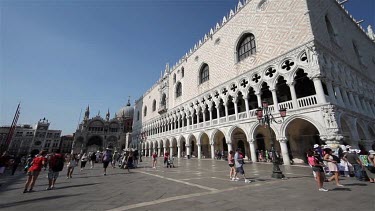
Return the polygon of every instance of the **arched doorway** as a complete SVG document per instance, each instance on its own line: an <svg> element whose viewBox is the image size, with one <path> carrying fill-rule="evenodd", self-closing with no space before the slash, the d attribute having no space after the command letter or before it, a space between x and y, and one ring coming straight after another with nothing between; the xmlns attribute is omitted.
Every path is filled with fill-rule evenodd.
<svg viewBox="0 0 375 211"><path fill-rule="evenodd" d="M197 141L195 137L196 136L191 136L189 140L190 149L190 153L191 157L197 157L198 155L197 145Z"/></svg>
<svg viewBox="0 0 375 211"><path fill-rule="evenodd" d="M250 155L250 147L247 140L245 132L241 129L239 128L235 128L231 134L231 136L233 151L234 151L238 148L240 148L242 153L244 153L244 155L248 160L251 156Z"/></svg>
<svg viewBox="0 0 375 211"><path fill-rule="evenodd" d="M289 155L292 160L296 163L307 163L306 152L310 149L312 149L314 144L322 145L324 143L320 139L319 132L317 128L309 121L302 119L298 118L293 120L287 125L286 130L286 136L288 140L290 148Z"/></svg>
<svg viewBox="0 0 375 211"><path fill-rule="evenodd" d="M201 140L201 148L202 158L211 158L211 149L209 141L209 138L207 134L205 132L203 135L202 133Z"/></svg>
<svg viewBox="0 0 375 211"><path fill-rule="evenodd" d="M214 134L213 138L214 150L215 156L216 156L218 152L226 154L228 150L228 149L224 133L219 130Z"/></svg>
<svg viewBox="0 0 375 211"><path fill-rule="evenodd" d="M177 141L174 137L172 140L172 144L171 148L172 146L172 151L171 155L174 157L177 157L178 150L177 145Z"/></svg>
<svg viewBox="0 0 375 211"><path fill-rule="evenodd" d="M103 151L103 142L102 137L98 136L93 136L89 138L87 144L86 143L87 151L88 152L92 152Z"/></svg>
<svg viewBox="0 0 375 211"><path fill-rule="evenodd" d="M253 136L256 141L255 142L256 144L255 149L256 147L256 152L257 160L261 162L262 161L271 161L270 154L271 148L271 136L273 140L274 140L274 147L276 152L279 156L281 155L281 151L279 142L275 140L276 135L275 134L274 130L271 128L272 137L270 131L268 127L261 126L259 125L256 129ZM266 158L269 157L269 159Z"/></svg>
<svg viewBox="0 0 375 211"><path fill-rule="evenodd" d="M180 140L180 145L181 157L185 157L186 155L186 142L184 137L181 137Z"/></svg>

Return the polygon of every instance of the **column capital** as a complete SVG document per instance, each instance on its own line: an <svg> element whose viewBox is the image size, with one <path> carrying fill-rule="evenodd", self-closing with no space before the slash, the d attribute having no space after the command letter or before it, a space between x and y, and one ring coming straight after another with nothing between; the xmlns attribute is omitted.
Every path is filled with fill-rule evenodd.
<svg viewBox="0 0 375 211"><path fill-rule="evenodd" d="M248 142L252 144L257 140L254 139L250 139Z"/></svg>
<svg viewBox="0 0 375 211"><path fill-rule="evenodd" d="M285 137L281 137L283 138L279 138L276 140L280 142L278 143L287 143L288 141L289 140Z"/></svg>

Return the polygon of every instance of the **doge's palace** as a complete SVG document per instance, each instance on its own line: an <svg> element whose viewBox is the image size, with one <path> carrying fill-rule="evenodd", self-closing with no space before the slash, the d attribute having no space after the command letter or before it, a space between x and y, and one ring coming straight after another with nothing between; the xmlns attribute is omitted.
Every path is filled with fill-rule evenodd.
<svg viewBox="0 0 375 211"><path fill-rule="evenodd" d="M144 155L149 156L155 151L161 155L166 151L177 157L188 156L195 158L214 158L216 151L225 152L241 147L248 158L256 162L256 150L270 150L271 137L275 142L275 147L282 157L285 164L289 164L291 155L295 162L303 162L305 158L305 151L315 144L327 144L334 148L341 144L347 144L363 150L374 147L375 135L375 51L374 34L371 27L363 29L344 7L341 3L335 0L240 0L238 5L217 23L178 61L173 65L167 65L157 82L137 100L134 108L133 129L133 143L138 143ZM259 123L255 111L264 101L268 103L268 108L277 121L282 120L282 124L271 124L271 132ZM282 119L278 111L283 108L287 108L287 116Z"/></svg>

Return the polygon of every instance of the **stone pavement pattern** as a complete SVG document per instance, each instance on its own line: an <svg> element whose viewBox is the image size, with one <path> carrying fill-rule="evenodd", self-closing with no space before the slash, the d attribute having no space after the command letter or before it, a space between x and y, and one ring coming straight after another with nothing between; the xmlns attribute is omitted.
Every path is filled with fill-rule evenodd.
<svg viewBox="0 0 375 211"><path fill-rule="evenodd" d="M46 172L41 173L34 188L36 192L23 194L23 187L26 177L20 174L13 177L9 176L0 178L0 209L7 210L122 210L242 210L375 210L375 184L357 181L353 178L341 178L345 187L336 187L333 182L325 185L329 192L318 192L310 168L297 166L287 167L281 167L288 180L278 180L270 177L272 165L268 164L248 164L244 165L247 176L252 182L245 185L244 181L233 182L229 181L229 168L226 161L199 160L191 159L192 160L180 159L175 161L176 168L169 169L163 167L161 158L156 169L151 168L150 160L146 157L138 169L132 169L130 174L126 170L109 168L106 176L102 176L102 164L97 164L94 169L86 169L81 172L76 168L72 179L65 179L66 169L60 173L55 190L46 191L47 183Z"/></svg>

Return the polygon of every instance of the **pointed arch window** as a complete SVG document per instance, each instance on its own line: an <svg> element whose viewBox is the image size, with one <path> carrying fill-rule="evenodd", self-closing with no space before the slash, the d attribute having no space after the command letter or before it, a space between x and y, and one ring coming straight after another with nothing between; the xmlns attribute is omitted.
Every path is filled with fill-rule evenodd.
<svg viewBox="0 0 375 211"><path fill-rule="evenodd" d="M238 63L251 55L252 55L256 53L256 48L255 37L253 34L249 33L244 35L243 36L240 40L237 47L237 55Z"/></svg>
<svg viewBox="0 0 375 211"><path fill-rule="evenodd" d="M182 67L181 70L181 76L183 79L184 75L184 67Z"/></svg>
<svg viewBox="0 0 375 211"><path fill-rule="evenodd" d="M200 84L201 84L209 80L209 66L206 64L204 64L201 69L200 72L199 77L200 75Z"/></svg>
<svg viewBox="0 0 375 211"><path fill-rule="evenodd" d="M174 72L173 78L173 82L175 85L176 81L176 74Z"/></svg>
<svg viewBox="0 0 375 211"><path fill-rule="evenodd" d="M325 17L326 26L329 34L330 39L333 43L338 44L338 39L337 34L332 26L332 25L327 15Z"/></svg>
<svg viewBox="0 0 375 211"><path fill-rule="evenodd" d="M140 118L140 114L138 110L137 112L137 120L138 122Z"/></svg>
<svg viewBox="0 0 375 211"><path fill-rule="evenodd" d="M181 82L178 82L176 86L176 92L175 90L176 98L177 98L181 96L182 94L182 86Z"/></svg>
<svg viewBox="0 0 375 211"><path fill-rule="evenodd" d="M156 109L156 100L153 100L152 112L153 111L157 110Z"/></svg>
<svg viewBox="0 0 375 211"><path fill-rule="evenodd" d="M147 106L145 106L144 109L144 116L148 115L147 114Z"/></svg>

